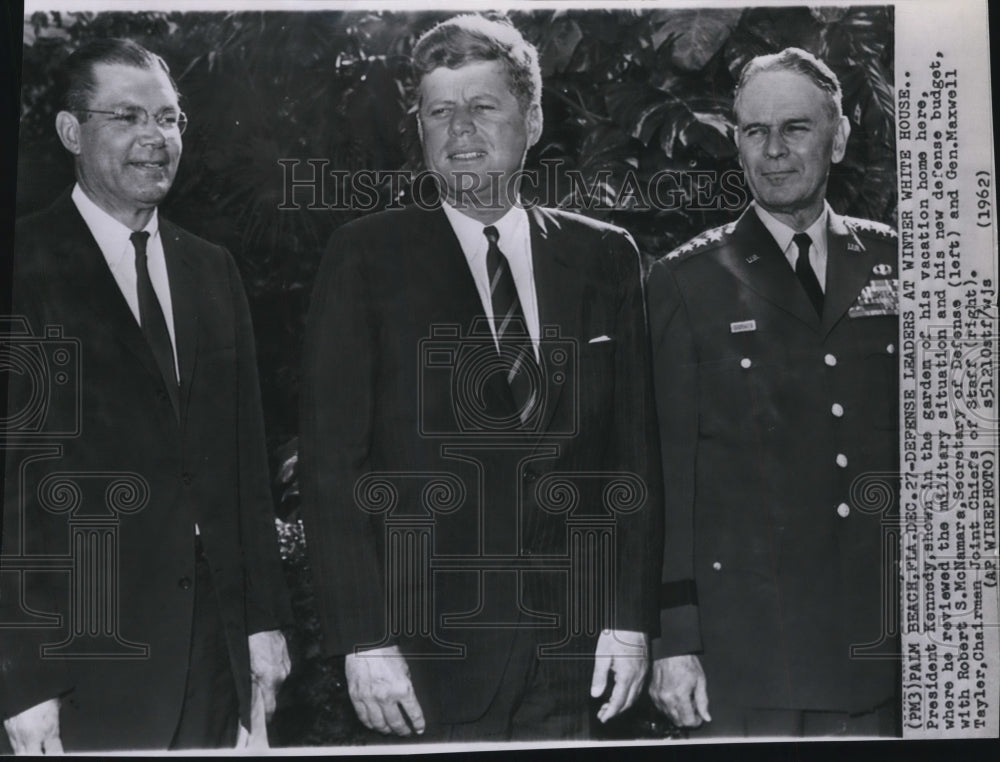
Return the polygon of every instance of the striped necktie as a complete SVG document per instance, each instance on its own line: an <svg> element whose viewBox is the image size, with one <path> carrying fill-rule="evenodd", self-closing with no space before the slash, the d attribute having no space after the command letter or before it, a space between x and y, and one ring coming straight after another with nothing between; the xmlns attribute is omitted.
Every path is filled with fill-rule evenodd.
<svg viewBox="0 0 1000 762"><path fill-rule="evenodd" d="M501 363L518 409L518 417L522 424L526 424L537 414L539 405L541 378L534 354L533 346L508 260L498 246L499 232L495 226L486 226L483 232L488 241L487 263L493 312L493 317Z"/></svg>

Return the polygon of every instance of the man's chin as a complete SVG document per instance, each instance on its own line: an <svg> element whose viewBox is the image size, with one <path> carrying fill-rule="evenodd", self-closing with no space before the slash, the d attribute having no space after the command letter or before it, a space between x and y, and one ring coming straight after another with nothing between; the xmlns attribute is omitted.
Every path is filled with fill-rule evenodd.
<svg viewBox="0 0 1000 762"><path fill-rule="evenodd" d="M503 198L495 199L493 195L487 196L479 196L465 192L458 197L452 196L446 199L449 205L462 214L483 224L492 224L501 218L514 206L518 203L516 198L509 201Z"/></svg>
<svg viewBox="0 0 1000 762"><path fill-rule="evenodd" d="M447 196L448 201L454 208L462 210L473 210L481 212L496 211L505 211L517 204L519 197L513 189L508 192L501 183L500 187L487 188L484 192L475 192L466 188L460 191L449 188Z"/></svg>
<svg viewBox="0 0 1000 762"><path fill-rule="evenodd" d="M140 203L152 205L157 205L163 201L167 196L172 185L172 180L152 185L148 185L135 189L132 195L134 200Z"/></svg>
<svg viewBox="0 0 1000 762"><path fill-rule="evenodd" d="M793 213L809 206L809 203L798 194L793 192L783 193L772 193L774 192L756 196L758 204L766 210L776 214L788 214Z"/></svg>

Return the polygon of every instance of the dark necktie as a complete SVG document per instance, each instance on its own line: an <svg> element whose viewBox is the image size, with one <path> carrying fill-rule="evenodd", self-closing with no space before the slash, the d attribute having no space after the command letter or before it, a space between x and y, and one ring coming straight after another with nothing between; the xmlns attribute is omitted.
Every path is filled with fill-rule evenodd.
<svg viewBox="0 0 1000 762"><path fill-rule="evenodd" d="M141 328L161 373L176 416L179 420L179 391L175 368L173 351L164 315L156 295L149 275L146 248L149 233L144 231L132 232L130 238L135 250L135 259L139 312Z"/></svg>
<svg viewBox="0 0 1000 762"><path fill-rule="evenodd" d="M795 266L795 272L811 301L818 315L822 316L824 294L809 260L809 250L812 242L810 236L805 233L798 233L793 236L793 242L798 246L798 256Z"/></svg>
<svg viewBox="0 0 1000 762"><path fill-rule="evenodd" d="M539 377L532 344L512 274L507 259L498 246L499 232L494 226L486 226L483 232L489 243L487 262L494 321L501 361L523 425L533 416L539 399Z"/></svg>

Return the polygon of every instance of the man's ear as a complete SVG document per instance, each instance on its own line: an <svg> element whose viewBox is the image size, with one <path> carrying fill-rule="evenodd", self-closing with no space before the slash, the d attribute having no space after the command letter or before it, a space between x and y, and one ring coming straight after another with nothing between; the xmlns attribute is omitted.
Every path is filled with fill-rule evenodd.
<svg viewBox="0 0 1000 762"><path fill-rule="evenodd" d="M838 163L843 159L851 129L850 122L846 116L841 115L838 120L833 138L833 142L831 158L831 163Z"/></svg>
<svg viewBox="0 0 1000 762"><path fill-rule="evenodd" d="M75 155L81 154L80 139L80 124L77 118L69 112L65 111L59 111L55 119L56 130L60 140L66 149Z"/></svg>
<svg viewBox="0 0 1000 762"><path fill-rule="evenodd" d="M534 103L529 106L529 108L525 116L525 121L527 137L527 148L530 148L536 144L541 137L543 125L543 118L540 104Z"/></svg>

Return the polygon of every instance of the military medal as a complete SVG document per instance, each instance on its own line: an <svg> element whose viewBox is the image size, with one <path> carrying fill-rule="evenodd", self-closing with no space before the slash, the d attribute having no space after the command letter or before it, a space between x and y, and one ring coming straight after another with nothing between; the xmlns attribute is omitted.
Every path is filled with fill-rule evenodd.
<svg viewBox="0 0 1000 762"><path fill-rule="evenodd" d="M871 280L864 288L856 301L850 308L848 314L850 318L857 318L883 316L898 316L898 278L880 278ZM876 273L882 265L876 265ZM887 264L883 267L891 269Z"/></svg>

